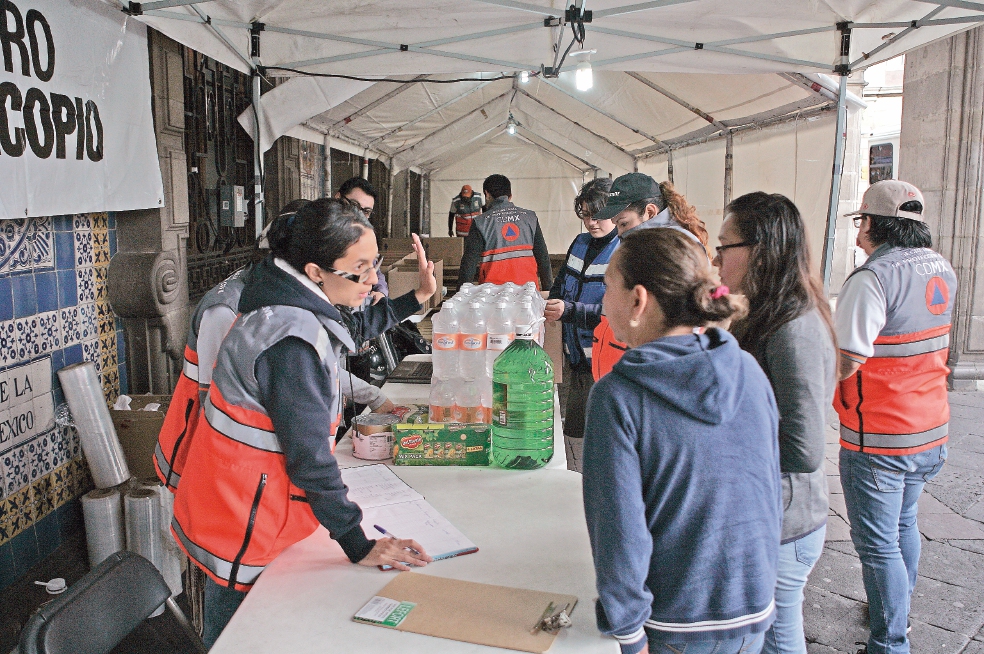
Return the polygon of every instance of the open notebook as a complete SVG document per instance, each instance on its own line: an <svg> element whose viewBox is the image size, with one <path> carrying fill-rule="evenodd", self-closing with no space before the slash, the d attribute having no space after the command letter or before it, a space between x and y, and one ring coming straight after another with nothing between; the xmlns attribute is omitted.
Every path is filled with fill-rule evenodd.
<svg viewBox="0 0 984 654"><path fill-rule="evenodd" d="M382 538L373 525L379 525L400 538L416 540L435 561L478 551L477 547L418 493L384 464L376 464L341 469L342 478L349 489L348 498L363 508L362 528L370 538Z"/></svg>

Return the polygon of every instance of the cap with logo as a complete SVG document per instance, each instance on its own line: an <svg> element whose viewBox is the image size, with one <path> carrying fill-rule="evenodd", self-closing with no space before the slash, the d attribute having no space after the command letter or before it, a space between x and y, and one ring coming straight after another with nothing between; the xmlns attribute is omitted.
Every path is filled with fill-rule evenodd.
<svg viewBox="0 0 984 654"><path fill-rule="evenodd" d="M469 185L465 185L461 188L460 195L464 197L470 197L473 193L473 188Z"/></svg>
<svg viewBox="0 0 984 654"><path fill-rule="evenodd" d="M610 189L606 205L592 217L597 221L610 220L623 211L631 204L645 200L662 197L659 185L651 176L641 173L629 173L615 179Z"/></svg>
<svg viewBox="0 0 984 654"><path fill-rule="evenodd" d="M885 217L905 218L924 222L921 206L920 211L901 210L901 206L909 202L918 202L924 206L923 196L918 188L911 184L898 180L883 180L871 185L863 196L861 207L855 212L844 215L853 216L869 215Z"/></svg>

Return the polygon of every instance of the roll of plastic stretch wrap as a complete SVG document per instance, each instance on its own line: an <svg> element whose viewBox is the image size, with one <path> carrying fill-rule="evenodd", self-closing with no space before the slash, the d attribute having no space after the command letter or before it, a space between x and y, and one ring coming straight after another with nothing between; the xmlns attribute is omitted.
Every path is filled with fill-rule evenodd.
<svg viewBox="0 0 984 654"><path fill-rule="evenodd" d="M92 490L81 498L84 520L90 568L94 567L111 555L126 548L122 501L118 488Z"/></svg>
<svg viewBox="0 0 984 654"><path fill-rule="evenodd" d="M129 479L130 475L124 454L113 425L94 365L90 361L64 367L58 371L58 376L79 435L83 451L97 488L109 488L121 484Z"/></svg>
<svg viewBox="0 0 984 654"><path fill-rule="evenodd" d="M137 488L128 492L124 498L126 541L128 550L142 556L151 562L161 572L163 567L163 551L161 533L161 512L159 495L152 489L146 488ZM163 604L151 617L159 616L163 611Z"/></svg>
<svg viewBox="0 0 984 654"><path fill-rule="evenodd" d="M170 526L173 515L173 509L174 495L164 487L156 477L138 479L138 486L153 490L158 496L161 512L161 541L163 556L161 571L164 578L172 592L172 597L182 592L182 582L181 565L183 554L174 539L170 531Z"/></svg>

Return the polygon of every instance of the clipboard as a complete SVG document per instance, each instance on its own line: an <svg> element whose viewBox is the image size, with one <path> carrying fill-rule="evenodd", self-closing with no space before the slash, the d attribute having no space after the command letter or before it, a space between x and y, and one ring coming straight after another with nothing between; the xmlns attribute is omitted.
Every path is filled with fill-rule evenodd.
<svg viewBox="0 0 984 654"><path fill-rule="evenodd" d="M411 572L401 572L352 619L359 622L415 633L471 643L535 653L545 653L554 642L557 634L535 629L549 606L568 606L570 615L579 599L575 596L464 581ZM372 607L381 604L379 597L395 601L394 609L374 619L359 616L369 614Z"/></svg>

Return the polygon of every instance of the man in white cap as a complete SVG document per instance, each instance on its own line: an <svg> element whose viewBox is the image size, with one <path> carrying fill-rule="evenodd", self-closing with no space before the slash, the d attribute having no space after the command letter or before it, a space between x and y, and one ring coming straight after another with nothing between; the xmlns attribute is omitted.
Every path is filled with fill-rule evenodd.
<svg viewBox="0 0 984 654"><path fill-rule="evenodd" d="M937 474L946 460L949 411L946 382L949 332L957 279L949 262L930 248L933 240L923 217L923 195L915 186L894 179L875 183L865 192L860 210L853 215L859 230L857 242L869 259L849 276L839 295L835 318L840 355L840 383L833 402L840 418L840 474L854 545L860 557L869 607L870 636L866 647L857 654L909 654L907 633L910 598L916 582L921 540L916 522L918 498L926 482Z"/></svg>

